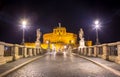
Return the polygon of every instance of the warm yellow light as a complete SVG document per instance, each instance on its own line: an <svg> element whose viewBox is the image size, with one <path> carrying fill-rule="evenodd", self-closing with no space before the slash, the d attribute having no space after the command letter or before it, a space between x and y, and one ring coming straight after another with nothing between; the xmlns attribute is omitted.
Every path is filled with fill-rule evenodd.
<svg viewBox="0 0 120 77"><path fill-rule="evenodd" d="M65 45L64 48L65 49L68 47Z"/></svg>
<svg viewBox="0 0 120 77"><path fill-rule="evenodd" d="M71 42L74 43L73 39Z"/></svg>
<svg viewBox="0 0 120 77"><path fill-rule="evenodd" d="M25 20L23 20L22 23L22 25L27 25L27 21Z"/></svg>
<svg viewBox="0 0 120 77"><path fill-rule="evenodd" d="M46 41L47 45L49 42L50 41Z"/></svg>

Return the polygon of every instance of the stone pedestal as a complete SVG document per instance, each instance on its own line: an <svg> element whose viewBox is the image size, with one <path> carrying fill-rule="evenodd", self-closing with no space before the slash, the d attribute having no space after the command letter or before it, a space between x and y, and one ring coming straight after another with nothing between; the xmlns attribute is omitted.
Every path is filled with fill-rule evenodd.
<svg viewBox="0 0 120 77"><path fill-rule="evenodd" d="M39 48L37 48L36 51L37 55L39 55Z"/></svg>
<svg viewBox="0 0 120 77"><path fill-rule="evenodd" d="M81 39L79 42L79 48L81 48L85 47L85 43L84 39Z"/></svg>
<svg viewBox="0 0 120 77"><path fill-rule="evenodd" d="M92 48L90 46L88 49L88 56L92 56L91 52Z"/></svg>
<svg viewBox="0 0 120 77"><path fill-rule="evenodd" d="M6 62L6 60L4 56L4 42L0 42L0 65L7 63Z"/></svg>
<svg viewBox="0 0 120 77"><path fill-rule="evenodd" d="M81 56L82 53L82 49L84 48L79 48L79 53Z"/></svg>
<svg viewBox="0 0 120 77"><path fill-rule="evenodd" d="M104 47L102 47L103 49L103 53L102 58L108 60L109 58L109 56L107 50L107 45L105 44L101 45Z"/></svg>
<svg viewBox="0 0 120 77"><path fill-rule="evenodd" d="M14 46L14 51L13 60L15 60L19 59L19 58L18 51L19 53L18 49L18 45L16 43Z"/></svg>
<svg viewBox="0 0 120 77"><path fill-rule="evenodd" d="M35 43L37 50L36 50L38 55L39 53L40 55L40 50L38 49L42 48L40 46L40 41L36 41Z"/></svg>
<svg viewBox="0 0 120 77"><path fill-rule="evenodd" d="M116 63L120 64L120 41L117 46L118 51L118 55L116 59L115 60Z"/></svg>
<svg viewBox="0 0 120 77"><path fill-rule="evenodd" d="M85 47L84 50L84 54L82 55L86 55L87 54L86 49Z"/></svg>
<svg viewBox="0 0 120 77"><path fill-rule="evenodd" d="M27 48L25 47L23 47L23 57L27 57Z"/></svg>
<svg viewBox="0 0 120 77"><path fill-rule="evenodd" d="M92 56L97 57L97 46L94 46L94 55Z"/></svg>
<svg viewBox="0 0 120 77"><path fill-rule="evenodd" d="M34 48L34 56L36 56L36 48Z"/></svg>
<svg viewBox="0 0 120 77"><path fill-rule="evenodd" d="M31 47L29 50L29 56L33 56Z"/></svg>
<svg viewBox="0 0 120 77"><path fill-rule="evenodd" d="M79 54L83 54L84 53L83 48L85 47L85 43L84 38L79 41L79 45L78 50Z"/></svg>
<svg viewBox="0 0 120 77"><path fill-rule="evenodd" d="M40 41L36 41L35 44L36 48L40 48Z"/></svg>
<svg viewBox="0 0 120 77"><path fill-rule="evenodd" d="M84 53L83 48L81 48L81 55L85 54Z"/></svg>

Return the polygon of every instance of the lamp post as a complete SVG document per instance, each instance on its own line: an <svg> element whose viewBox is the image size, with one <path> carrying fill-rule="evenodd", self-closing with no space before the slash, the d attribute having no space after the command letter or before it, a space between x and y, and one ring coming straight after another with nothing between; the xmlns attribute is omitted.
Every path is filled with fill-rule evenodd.
<svg viewBox="0 0 120 77"><path fill-rule="evenodd" d="M27 23L27 21L23 20L22 23L23 35L22 42L23 46L25 42L25 30Z"/></svg>
<svg viewBox="0 0 120 77"><path fill-rule="evenodd" d="M96 34L96 45L100 44L98 34L98 29L100 28L100 24L98 20L97 20L93 23L95 24Z"/></svg>

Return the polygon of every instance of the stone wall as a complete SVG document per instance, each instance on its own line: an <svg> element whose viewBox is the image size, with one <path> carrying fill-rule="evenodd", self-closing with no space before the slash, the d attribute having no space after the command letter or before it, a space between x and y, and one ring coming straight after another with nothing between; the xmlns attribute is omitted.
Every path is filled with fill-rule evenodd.
<svg viewBox="0 0 120 77"><path fill-rule="evenodd" d="M99 45L87 46L83 48L79 49L78 47L78 50L76 52L81 55L93 57L97 57L102 58L106 60L112 61L120 64L120 42L115 42L113 43L108 43ZM74 52L76 51L74 50L73 50Z"/></svg>
<svg viewBox="0 0 120 77"><path fill-rule="evenodd" d="M16 44L12 44L3 42L0 42L0 65L3 64L7 63L8 62L13 61L18 59L23 58L34 56L41 54L43 51L43 53L46 52L41 50L43 49L32 47L28 46L30 47Z"/></svg>

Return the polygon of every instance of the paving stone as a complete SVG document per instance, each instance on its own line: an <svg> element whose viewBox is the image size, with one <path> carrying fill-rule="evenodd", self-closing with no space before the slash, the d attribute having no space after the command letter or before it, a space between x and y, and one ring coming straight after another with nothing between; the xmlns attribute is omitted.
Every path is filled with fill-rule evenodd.
<svg viewBox="0 0 120 77"><path fill-rule="evenodd" d="M56 55L58 56L53 55L49 54L51 55L48 54L47 56L43 57L42 57L39 59L26 65L19 69L13 72L6 76L4 77L119 77L109 71L89 61L76 56L74 56L70 55L72 56L67 55L69 56L61 55L63 56Z"/></svg>

